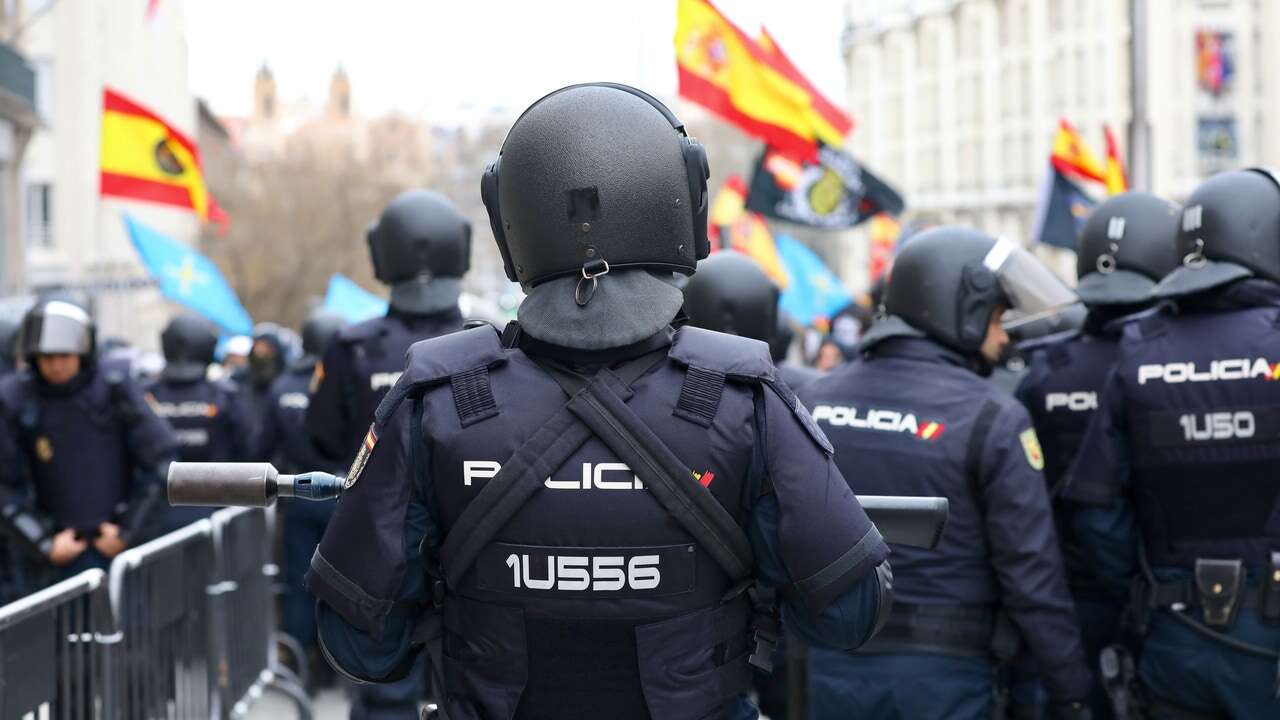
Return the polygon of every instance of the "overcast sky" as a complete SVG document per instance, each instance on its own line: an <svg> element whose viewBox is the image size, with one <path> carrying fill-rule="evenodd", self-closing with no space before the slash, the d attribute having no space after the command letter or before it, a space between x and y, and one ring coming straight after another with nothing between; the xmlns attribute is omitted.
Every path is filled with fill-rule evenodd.
<svg viewBox="0 0 1280 720"><path fill-rule="evenodd" d="M521 109L552 89L575 82L607 80L637 85L662 97L675 95L674 39L675 0L248 0L186 0L191 88L221 115L246 115L251 107L253 76L264 61L271 67L283 102L306 97L322 102L334 67L342 63L351 78L356 111L369 116L396 110L416 115L444 114L458 107ZM838 47L843 23L843 0L719 0L716 5L751 35L763 23L807 76L837 103L844 103L844 70Z"/></svg>

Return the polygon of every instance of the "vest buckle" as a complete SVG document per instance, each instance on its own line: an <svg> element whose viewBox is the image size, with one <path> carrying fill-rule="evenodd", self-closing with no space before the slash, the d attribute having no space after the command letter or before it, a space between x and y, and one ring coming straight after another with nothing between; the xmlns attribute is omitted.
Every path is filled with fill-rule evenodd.
<svg viewBox="0 0 1280 720"><path fill-rule="evenodd" d="M1199 558L1195 561L1194 578L1194 585L1199 597L1204 623L1211 628L1225 628L1231 624L1239 604L1244 573L1243 559L1227 560Z"/></svg>

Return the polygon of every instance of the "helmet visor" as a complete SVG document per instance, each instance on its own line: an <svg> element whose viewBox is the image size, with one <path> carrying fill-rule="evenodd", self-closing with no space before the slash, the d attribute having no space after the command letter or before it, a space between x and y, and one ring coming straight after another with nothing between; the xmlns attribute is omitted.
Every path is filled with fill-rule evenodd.
<svg viewBox="0 0 1280 720"><path fill-rule="evenodd" d="M33 318L25 325L22 346L24 355L68 354L86 355L92 352L92 322L88 314L82 309L70 303L55 301L47 303L38 317Z"/></svg>
<svg viewBox="0 0 1280 720"><path fill-rule="evenodd" d="M1051 315L1078 301L1077 296L1036 257L1021 247L1006 239L999 239L983 260L984 265L995 274L1009 306L1009 310L1003 319L1004 327L1008 330Z"/></svg>

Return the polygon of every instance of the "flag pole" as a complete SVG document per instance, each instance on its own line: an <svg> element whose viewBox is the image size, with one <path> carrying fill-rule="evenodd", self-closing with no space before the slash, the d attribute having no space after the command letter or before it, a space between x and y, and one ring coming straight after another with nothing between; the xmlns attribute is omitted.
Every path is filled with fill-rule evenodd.
<svg viewBox="0 0 1280 720"><path fill-rule="evenodd" d="M1129 9L1130 43L1130 109L1131 113L1128 130L1130 184L1133 190L1151 191L1151 159L1148 86L1148 69L1147 0L1130 0Z"/></svg>

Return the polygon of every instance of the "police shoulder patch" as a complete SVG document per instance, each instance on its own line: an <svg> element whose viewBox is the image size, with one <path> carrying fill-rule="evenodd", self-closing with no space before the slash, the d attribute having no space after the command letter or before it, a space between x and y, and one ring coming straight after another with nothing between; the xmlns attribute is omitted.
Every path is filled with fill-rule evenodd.
<svg viewBox="0 0 1280 720"><path fill-rule="evenodd" d="M1034 469L1038 471L1043 470L1045 465L1043 453L1036 433L1034 428L1029 428L1018 435L1029 465Z"/></svg>
<svg viewBox="0 0 1280 720"><path fill-rule="evenodd" d="M356 483L378 441L375 425L371 425L351 466L344 482L344 490L352 488Z"/></svg>

